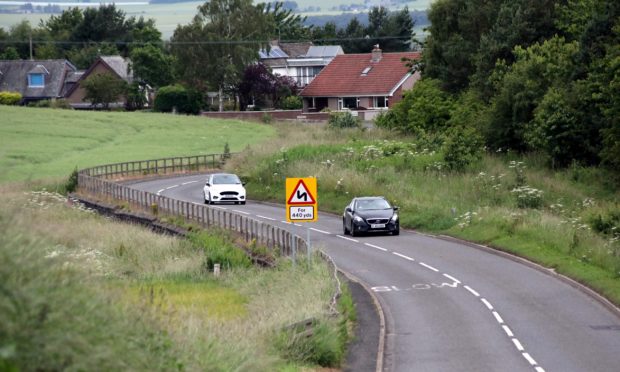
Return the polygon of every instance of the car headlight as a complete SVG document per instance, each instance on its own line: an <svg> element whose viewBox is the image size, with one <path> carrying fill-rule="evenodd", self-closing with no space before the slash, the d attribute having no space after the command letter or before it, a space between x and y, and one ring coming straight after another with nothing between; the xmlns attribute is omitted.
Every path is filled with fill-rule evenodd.
<svg viewBox="0 0 620 372"><path fill-rule="evenodd" d="M363 219L361 217L357 216L355 216L354 219L356 222L363 222Z"/></svg>
<svg viewBox="0 0 620 372"><path fill-rule="evenodd" d="M398 214L395 213L391 218L392 223L393 222L396 222L398 219Z"/></svg>

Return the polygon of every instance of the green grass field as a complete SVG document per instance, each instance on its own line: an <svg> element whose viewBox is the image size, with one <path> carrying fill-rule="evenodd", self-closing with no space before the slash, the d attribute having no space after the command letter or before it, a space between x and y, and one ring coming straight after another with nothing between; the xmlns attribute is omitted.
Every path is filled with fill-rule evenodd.
<svg viewBox="0 0 620 372"><path fill-rule="evenodd" d="M224 145L227 141L232 152L241 151L249 144L260 142L275 134L273 127L247 122L209 119L202 117L151 113L87 112L0 106L0 182L60 177L66 176L76 167L80 168L108 163L176 156L223 153Z"/></svg>

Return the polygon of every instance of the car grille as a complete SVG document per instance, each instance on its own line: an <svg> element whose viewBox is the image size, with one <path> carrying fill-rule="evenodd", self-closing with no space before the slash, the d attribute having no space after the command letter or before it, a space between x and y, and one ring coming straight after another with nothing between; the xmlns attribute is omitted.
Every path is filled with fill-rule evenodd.
<svg viewBox="0 0 620 372"><path fill-rule="evenodd" d="M237 196L238 194L238 192L230 191L223 191L225 192L221 192L220 194L222 197L233 196Z"/></svg>
<svg viewBox="0 0 620 372"><path fill-rule="evenodd" d="M368 218L366 221L370 224L387 224L389 221L389 219L385 218Z"/></svg>

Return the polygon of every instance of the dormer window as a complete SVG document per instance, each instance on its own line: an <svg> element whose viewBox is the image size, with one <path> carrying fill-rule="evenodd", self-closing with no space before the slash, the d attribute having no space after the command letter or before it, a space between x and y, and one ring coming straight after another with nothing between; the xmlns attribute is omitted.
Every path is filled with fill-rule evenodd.
<svg viewBox="0 0 620 372"><path fill-rule="evenodd" d="M45 83L44 74L40 73L32 73L28 75L28 86L31 87L44 87Z"/></svg>
<svg viewBox="0 0 620 372"><path fill-rule="evenodd" d="M42 65L38 65L34 68L28 72L28 87L33 88L40 88L45 86L45 75L49 74L48 70Z"/></svg>

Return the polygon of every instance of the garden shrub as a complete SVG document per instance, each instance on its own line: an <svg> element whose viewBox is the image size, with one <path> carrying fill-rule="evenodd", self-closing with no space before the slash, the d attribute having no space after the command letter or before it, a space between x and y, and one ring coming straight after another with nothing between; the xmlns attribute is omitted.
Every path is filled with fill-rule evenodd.
<svg viewBox="0 0 620 372"><path fill-rule="evenodd" d="M22 96L20 93L16 92L0 92L0 105L17 105L21 102Z"/></svg>
<svg viewBox="0 0 620 372"><path fill-rule="evenodd" d="M282 99L280 104L280 108L286 110L295 110L300 109L303 107L303 103L301 97L292 95Z"/></svg>
<svg viewBox="0 0 620 372"><path fill-rule="evenodd" d="M202 94L199 92L191 89L187 89L180 85L170 85L159 89L155 98L154 105L154 110L161 112L171 112L176 109L176 112L188 114L197 114L200 112L202 105Z"/></svg>
<svg viewBox="0 0 620 372"><path fill-rule="evenodd" d="M357 118L354 117L351 113L347 112L337 112L332 114L331 112L328 120L328 124L330 128L357 128L361 126Z"/></svg>

